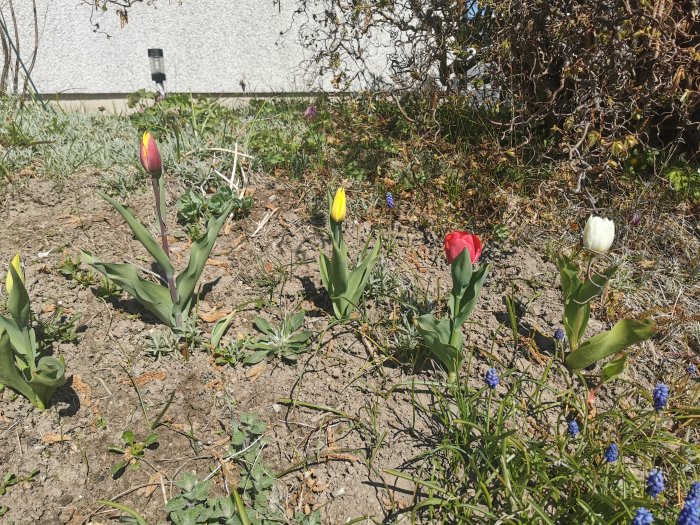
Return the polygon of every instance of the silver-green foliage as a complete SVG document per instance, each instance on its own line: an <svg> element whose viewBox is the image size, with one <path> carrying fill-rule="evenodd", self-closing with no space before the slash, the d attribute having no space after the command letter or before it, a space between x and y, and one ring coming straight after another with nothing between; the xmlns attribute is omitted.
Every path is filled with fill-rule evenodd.
<svg viewBox="0 0 700 525"><path fill-rule="evenodd" d="M257 316L254 321L255 326L262 332L261 336L252 341L250 347L256 351L242 360L247 364L254 364L259 362L269 355L276 355L290 361L294 361L298 355L306 351L310 340L313 334L309 331L299 330L303 325L305 314L303 310L289 317L286 316L280 325L276 327L271 326L266 320Z"/></svg>

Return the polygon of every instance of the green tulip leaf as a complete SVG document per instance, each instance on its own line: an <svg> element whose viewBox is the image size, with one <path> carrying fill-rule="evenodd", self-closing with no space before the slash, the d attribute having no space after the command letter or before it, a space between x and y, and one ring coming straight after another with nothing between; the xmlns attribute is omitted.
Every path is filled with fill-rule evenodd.
<svg viewBox="0 0 700 525"><path fill-rule="evenodd" d="M426 345L433 355L443 366L446 370L451 381L456 380L456 374L461 364L462 356L463 337L460 330L456 331L455 340L451 342L452 331L449 319L442 319L439 321L431 314L427 314L416 318L416 327Z"/></svg>
<svg viewBox="0 0 700 525"><path fill-rule="evenodd" d="M174 324L173 319L173 305L168 288L139 277L137 269L132 263L103 263L96 260L87 252L81 251L81 258L85 263L92 266L118 285L133 297L162 322L172 328Z"/></svg>
<svg viewBox="0 0 700 525"><path fill-rule="evenodd" d="M568 299L565 306L563 323L570 346L574 350L577 348L580 340L584 335L590 316L590 303L580 304Z"/></svg>
<svg viewBox="0 0 700 525"><path fill-rule="evenodd" d="M23 329L29 326L30 312L30 303L28 293L22 280L12 264L9 267L9 272L13 281L13 285L8 298L7 307L19 328Z"/></svg>
<svg viewBox="0 0 700 525"><path fill-rule="evenodd" d="M213 248L221 228L230 214L235 203L231 202L220 216L209 220L206 233L192 244L187 268L179 274L176 280L177 293L178 297L177 302L174 306L179 312L186 315L189 313L196 284L200 278L210 254ZM173 316L177 313L173 311Z"/></svg>
<svg viewBox="0 0 700 525"><path fill-rule="evenodd" d="M331 290L331 286L329 278L329 272L330 262L325 254L321 253L319 255L319 260L320 274L323 287L328 291L330 296Z"/></svg>
<svg viewBox="0 0 700 525"><path fill-rule="evenodd" d="M565 361L566 367L572 371L581 370L609 356L621 351L630 346L651 338L656 332L655 324L648 322L641 322L629 319L624 319L615 324L611 330L599 334L584 342L568 355Z"/></svg>
<svg viewBox="0 0 700 525"><path fill-rule="evenodd" d="M343 295L348 288L349 271L348 266L347 255L341 244L334 242L332 244L332 254L329 274L331 290L328 290L331 297L339 297Z"/></svg>
<svg viewBox="0 0 700 525"><path fill-rule="evenodd" d="M471 274L471 280L466 287L462 296L457 298L451 295L448 303L451 307L453 314L454 326L461 327L472 312L477 302L487 276L489 269L489 264L484 264L478 271Z"/></svg>
<svg viewBox="0 0 700 525"><path fill-rule="evenodd" d="M560 277L563 294L566 301L580 287L581 283L578 277L578 266L573 263L572 259L564 255L559 255L556 259L556 263L560 271Z"/></svg>
<svg viewBox="0 0 700 525"><path fill-rule="evenodd" d="M226 318L221 319L215 323L211 334L210 343L213 348L217 348L223 336L226 332L230 325L236 312L232 311Z"/></svg>
<svg viewBox="0 0 700 525"><path fill-rule="evenodd" d="M347 290L347 299L354 307L359 303L370 276L375 265L381 248L381 238L375 244L372 250L350 274L348 279ZM348 310L347 314L351 313Z"/></svg>
<svg viewBox="0 0 700 525"><path fill-rule="evenodd" d="M50 356L47 356L40 359L29 383L30 386L37 396L42 402L44 406L48 405L49 401L58 388L62 387L66 382L64 365L60 360Z"/></svg>
<svg viewBox="0 0 700 525"><path fill-rule="evenodd" d="M174 276L174 270L170 261L160 245L156 242L143 224L132 214L130 209L122 205L112 198L103 193L99 192L99 195L116 209L120 213L127 223L135 236L161 267L167 276Z"/></svg>
<svg viewBox="0 0 700 525"><path fill-rule="evenodd" d="M0 327L0 382L14 390L25 397L36 406L41 409L45 408L40 400L34 392L29 384L22 374L18 371L15 363L14 354L10 342L10 338L7 332L4 328Z"/></svg>
<svg viewBox="0 0 700 525"><path fill-rule="evenodd" d="M452 297L458 300L462 297L470 284L472 279L473 266L471 262L469 250L465 247L451 264L451 272L453 285L452 290ZM459 303L453 304L450 301L450 307L453 317L457 315L459 311Z"/></svg>
<svg viewBox="0 0 700 525"><path fill-rule="evenodd" d="M9 335L11 344L14 349L27 363L35 358L32 345L27 331L20 330L15 321L0 315L0 329L4 329Z"/></svg>
<svg viewBox="0 0 700 525"><path fill-rule="evenodd" d="M611 381L623 373L625 369L628 359L628 354L624 352L620 352L617 356L602 367L602 379L601 384Z"/></svg>
<svg viewBox="0 0 700 525"><path fill-rule="evenodd" d="M584 304L589 302L596 297L602 295L609 281L617 270L620 265L613 265L605 270L600 274L592 274L590 279L586 279L580 286L573 295L573 300L579 304Z"/></svg>

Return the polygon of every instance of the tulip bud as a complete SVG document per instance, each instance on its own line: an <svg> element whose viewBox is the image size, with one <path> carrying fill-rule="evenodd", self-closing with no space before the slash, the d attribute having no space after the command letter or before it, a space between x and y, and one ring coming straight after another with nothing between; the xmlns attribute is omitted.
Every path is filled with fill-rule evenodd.
<svg viewBox="0 0 700 525"><path fill-rule="evenodd" d="M11 264L20 279L24 282L24 278L21 267L20 255L16 254L12 260ZM10 271L8 271L6 279L6 289L8 296L11 292L14 284L12 275Z"/></svg>
<svg viewBox="0 0 700 525"><path fill-rule="evenodd" d="M445 240L445 251L447 260L451 264L460 254L465 248L469 250L470 258L472 264L476 262L481 254L482 250L482 244L478 236L464 231L454 231L446 235Z"/></svg>
<svg viewBox="0 0 700 525"><path fill-rule="evenodd" d="M162 174L162 163L160 154L156 143L151 133L147 131L143 134L140 146L140 157L141 163L145 170L147 172L156 178Z"/></svg>
<svg viewBox="0 0 700 525"><path fill-rule="evenodd" d="M615 234L615 226L612 220L591 215L587 221L584 229L583 238L583 246L588 250L599 253L606 253L613 243Z"/></svg>
<svg viewBox="0 0 700 525"><path fill-rule="evenodd" d="M341 186L336 192L332 205L330 215L331 218L334 222L339 223L345 219L346 215L346 205L345 190Z"/></svg>

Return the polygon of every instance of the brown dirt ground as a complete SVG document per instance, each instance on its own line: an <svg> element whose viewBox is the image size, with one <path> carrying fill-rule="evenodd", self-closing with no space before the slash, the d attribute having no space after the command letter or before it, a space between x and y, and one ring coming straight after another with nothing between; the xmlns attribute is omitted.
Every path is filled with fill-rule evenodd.
<svg viewBox="0 0 700 525"><path fill-rule="evenodd" d="M427 447L422 437L433 427L414 416L409 389L389 390L399 382L432 378L430 366L415 373L405 366L380 366L379 349L361 333L357 323L324 331L330 320L317 271L318 250L327 249L324 227L308 218L313 188L258 175L253 180L255 205L249 217L225 227L202 278L208 289L200 305L200 314L227 313L240 304L270 295L260 285L261 276L274 273L274 264L294 262L290 277L272 291L273 305L265 307L260 315L279 321L280 312L298 305L307 310L306 328L322 335L296 364L270 359L257 366L216 366L207 351L197 350L188 363L172 354L155 360L145 354L150 334L164 331L124 295L120 301L105 301L57 271L65 256L84 249L107 261L129 260L148 268L149 259L119 215L97 196L97 174L87 173L59 182L31 178L13 186L4 203L0 233L0 260L7 262L18 249L22 254L33 310L41 315L61 305L68 314L81 313L78 343L60 345L70 379L47 411L39 412L22 398L12 399L7 390L0 399L0 474L41 469L35 481L10 489L0 502L11 509L3 519L20 524L105 523L114 513L101 508L96 500L114 498L141 511L150 522L165 523L164 501L177 491L171 484L185 470L195 471L202 480L217 464L208 452L227 448L220 442L230 427L226 392L240 411L257 412L268 425L264 462L279 472L301 465L279 479L274 496L281 509L306 511L321 507L324 523L340 523L365 515L389 522L408 523L415 487L382 471L400 467ZM502 217L513 233L508 241L488 243L482 260L493 262L493 271L472 320L466 342L478 350L473 379L481 382L489 354L504 367L530 369L535 376L552 353L551 335L561 319L561 303L555 266L546 260L546 242L574 243L575 233L564 239L539 216L530 217L524 204L514 201ZM441 253L441 236L415 226L420 209L399 209L392 228L393 248L384 262L407 286L445 294L450 275ZM636 382L649 385L672 372L698 352L698 326L670 327L664 336L638 347L628 373ZM698 297L698 281L684 282L682 277L662 282L643 265L627 272L621 309L636 312L654 308L674 308L692 313ZM135 378L152 415L158 412L174 389L177 393L159 430L159 448L146 452L147 465L113 480L109 469L118 457L108 451L128 428L145 437L146 423L127 371ZM624 227L617 238L631 261L652 260L651 266L672 270L687 263L699 250L697 236L669 213L663 224L666 255L646 253L642 235ZM514 352L503 297L512 290L520 301L522 348ZM368 222L359 224L350 218L346 231L354 254L370 230L387 226L369 204ZM250 305L240 309L227 337L253 332L252 319L259 313ZM143 220L152 217L150 193L143 191L127 201ZM283 397L325 406L348 413L350 420L327 412L283 405ZM187 240L173 239L176 268L186 265ZM591 321L591 330L605 326L606 313L600 310ZM580 210L563 210L564 221L582 221ZM378 320L390 314L370 304L369 318ZM275 211L256 237L251 236L267 213ZM368 459L380 435L386 434L369 467ZM615 385L606 387L600 398L614 395ZM149 495L141 487L149 483L158 483ZM421 393L423 403L430 403L427 393ZM205 333L213 326L202 322ZM606 305L617 300L613 292Z"/></svg>

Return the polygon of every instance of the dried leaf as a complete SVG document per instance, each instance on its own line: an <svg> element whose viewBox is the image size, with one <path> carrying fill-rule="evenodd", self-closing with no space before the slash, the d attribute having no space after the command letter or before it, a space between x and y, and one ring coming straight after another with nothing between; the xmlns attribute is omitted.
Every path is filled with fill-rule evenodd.
<svg viewBox="0 0 700 525"><path fill-rule="evenodd" d="M67 435L63 434L47 433L42 436L42 441L46 444L51 444L61 442L71 441L71 437Z"/></svg>
<svg viewBox="0 0 700 525"><path fill-rule="evenodd" d="M220 309L216 310L213 310L209 312L200 312L199 316L201 320L205 322L210 323L216 322L228 316L232 312L225 310Z"/></svg>
<svg viewBox="0 0 700 525"><path fill-rule="evenodd" d="M246 372L246 377L253 381L257 380L265 370L267 368L267 364L265 362L261 362L249 368Z"/></svg>
<svg viewBox="0 0 700 525"><path fill-rule="evenodd" d="M140 493L147 498L149 498L161 484L163 477L162 473L156 471L150 476L148 481L149 485L140 490Z"/></svg>
<svg viewBox="0 0 700 525"><path fill-rule="evenodd" d="M165 380L166 376L166 372L147 372L135 378L135 383L141 387L145 385L154 381L161 381Z"/></svg>

